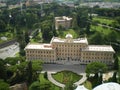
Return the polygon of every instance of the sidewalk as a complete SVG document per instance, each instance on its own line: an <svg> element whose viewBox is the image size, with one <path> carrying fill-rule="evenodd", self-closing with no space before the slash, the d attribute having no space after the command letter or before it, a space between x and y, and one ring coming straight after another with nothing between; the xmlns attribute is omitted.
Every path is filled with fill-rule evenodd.
<svg viewBox="0 0 120 90"><path fill-rule="evenodd" d="M64 89L65 85L60 83L53 79L52 74L51 76L52 72L47 72L48 78L49 82L50 81L57 86L58 86Z"/></svg>
<svg viewBox="0 0 120 90"><path fill-rule="evenodd" d="M74 85L78 86L79 85L83 83L87 80L86 74L84 73L79 74L83 76L79 81L74 83Z"/></svg>

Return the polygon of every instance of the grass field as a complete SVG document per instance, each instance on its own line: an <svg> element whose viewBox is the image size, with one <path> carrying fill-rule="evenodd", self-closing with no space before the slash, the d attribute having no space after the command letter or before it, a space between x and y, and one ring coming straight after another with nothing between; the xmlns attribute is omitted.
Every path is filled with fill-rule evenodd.
<svg viewBox="0 0 120 90"><path fill-rule="evenodd" d="M35 37L30 40L30 42L34 43L37 42L42 42L42 33L40 31Z"/></svg>
<svg viewBox="0 0 120 90"><path fill-rule="evenodd" d="M94 16L93 21L100 21L98 22L103 23L107 25L111 25L114 21L115 20L103 17L95 17Z"/></svg>
<svg viewBox="0 0 120 90"><path fill-rule="evenodd" d="M92 90L92 86L91 82L87 81L82 84L87 88L87 89Z"/></svg>
<svg viewBox="0 0 120 90"><path fill-rule="evenodd" d="M101 33L101 34L108 35L112 30L111 29L100 26L96 26L92 25L91 27L91 31L97 31Z"/></svg>
<svg viewBox="0 0 120 90"><path fill-rule="evenodd" d="M62 71L60 72L59 72L55 74L52 75L55 80L61 83L66 84L67 84L67 83L72 81L72 83L74 83L81 79L83 77L79 75L70 71Z"/></svg>

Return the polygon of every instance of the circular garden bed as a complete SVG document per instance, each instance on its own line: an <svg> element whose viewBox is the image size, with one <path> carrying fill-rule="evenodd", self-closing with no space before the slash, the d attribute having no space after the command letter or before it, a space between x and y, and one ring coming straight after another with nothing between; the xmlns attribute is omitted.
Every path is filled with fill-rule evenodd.
<svg viewBox="0 0 120 90"><path fill-rule="evenodd" d="M82 76L70 71L60 71L62 72L57 72L57 73L52 75L53 78L57 81L63 84L66 84L70 82L74 83L78 81L82 78Z"/></svg>

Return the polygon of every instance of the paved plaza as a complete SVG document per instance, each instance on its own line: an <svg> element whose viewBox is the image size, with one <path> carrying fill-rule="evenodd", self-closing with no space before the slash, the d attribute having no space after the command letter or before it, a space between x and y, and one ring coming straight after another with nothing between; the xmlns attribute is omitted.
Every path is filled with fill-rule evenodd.
<svg viewBox="0 0 120 90"><path fill-rule="evenodd" d="M85 69L86 65L79 65L81 64L73 65L69 65L55 64L44 64L43 67L43 71L56 72L64 70L67 70L72 71L78 74L85 73Z"/></svg>
<svg viewBox="0 0 120 90"><path fill-rule="evenodd" d="M6 47L0 49L0 58L3 59L7 58L8 57L14 57L17 52L18 54L19 50L19 42L18 44L17 42L13 44Z"/></svg>

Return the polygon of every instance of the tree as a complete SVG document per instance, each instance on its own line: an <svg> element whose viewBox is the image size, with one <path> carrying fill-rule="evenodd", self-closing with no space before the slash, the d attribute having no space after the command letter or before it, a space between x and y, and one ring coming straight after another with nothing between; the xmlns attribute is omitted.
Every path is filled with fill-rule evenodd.
<svg viewBox="0 0 120 90"><path fill-rule="evenodd" d="M106 64L99 62L93 62L89 64L86 66L85 72L89 75L89 74L93 74L98 75L98 73L103 73L107 71L107 67Z"/></svg>
<svg viewBox="0 0 120 90"><path fill-rule="evenodd" d="M104 39L103 35L99 32L95 32L95 34L91 36L90 41L91 45L92 44L100 45L104 43Z"/></svg>
<svg viewBox="0 0 120 90"><path fill-rule="evenodd" d="M118 83L120 83L120 61L119 59L118 64L119 64L118 71Z"/></svg>
<svg viewBox="0 0 120 90"><path fill-rule="evenodd" d="M115 71L113 75L108 81L111 82L117 82L117 78L116 77L117 73Z"/></svg>
<svg viewBox="0 0 120 90"><path fill-rule="evenodd" d="M119 61L119 60L116 54L114 56L114 69L117 70L119 69L119 63L118 65Z"/></svg>
<svg viewBox="0 0 120 90"><path fill-rule="evenodd" d="M28 63L27 69L27 73L28 77L27 82L30 84L32 81L32 74L33 76L32 69L32 62L30 60Z"/></svg>
<svg viewBox="0 0 120 90"><path fill-rule="evenodd" d="M47 72L44 73L44 78L47 79L48 79Z"/></svg>
<svg viewBox="0 0 120 90"><path fill-rule="evenodd" d="M41 90L40 87L40 83L37 81L34 82L30 85L29 90Z"/></svg>
<svg viewBox="0 0 120 90"><path fill-rule="evenodd" d="M5 82L2 80L0 80L0 90L9 90L9 84Z"/></svg>
<svg viewBox="0 0 120 90"><path fill-rule="evenodd" d="M90 29L91 23L89 21L86 26L86 33L89 34L90 33Z"/></svg>
<svg viewBox="0 0 120 90"><path fill-rule="evenodd" d="M0 20L0 32L5 32L6 30L5 29L6 25L4 21L2 20Z"/></svg>
<svg viewBox="0 0 120 90"><path fill-rule="evenodd" d="M49 20L46 20L42 22L41 24L41 28L43 35L42 33L44 40L49 41L53 36L52 24L50 23L53 23Z"/></svg>
<svg viewBox="0 0 120 90"><path fill-rule="evenodd" d="M77 25L81 28L85 28L88 22L88 12L87 8L77 8L77 17L76 15Z"/></svg>
<svg viewBox="0 0 120 90"><path fill-rule="evenodd" d="M29 35L27 31L25 33L25 43L28 44L29 42Z"/></svg>
<svg viewBox="0 0 120 90"><path fill-rule="evenodd" d="M2 79L6 80L6 68L3 60L1 58L0 61L0 79Z"/></svg>
<svg viewBox="0 0 120 90"><path fill-rule="evenodd" d="M74 90L75 89L73 85L73 82L71 81L69 82L67 82L65 88L65 90Z"/></svg>
<svg viewBox="0 0 120 90"><path fill-rule="evenodd" d="M76 13L73 13L73 14L72 18L73 16L72 24L72 28L76 30L78 29L77 18L76 17Z"/></svg>
<svg viewBox="0 0 120 90"><path fill-rule="evenodd" d="M115 31L111 31L107 36L107 41L110 42L115 42L116 39L117 41L117 35Z"/></svg>

